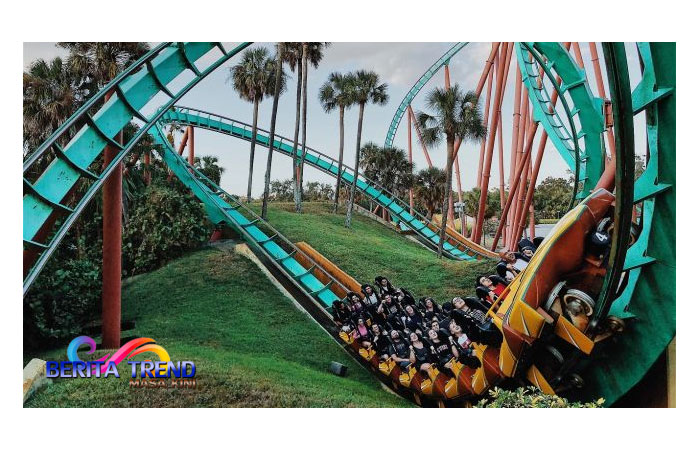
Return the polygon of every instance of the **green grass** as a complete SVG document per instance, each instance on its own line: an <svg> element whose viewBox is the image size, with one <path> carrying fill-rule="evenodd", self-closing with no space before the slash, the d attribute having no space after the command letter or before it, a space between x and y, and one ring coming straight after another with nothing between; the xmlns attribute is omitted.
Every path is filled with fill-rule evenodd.
<svg viewBox="0 0 700 450"><path fill-rule="evenodd" d="M37 392L25 405L31 407L345 407L411 406L409 402L383 390L377 379L354 361L347 353L304 313L300 311L270 283L254 264L240 255L214 250L201 250L179 259L154 272L141 276L125 287L123 293L123 319L136 321L136 329L125 333L132 337L152 337L168 351L172 360L192 360L197 365L197 390L157 389L129 388L127 366L123 368L122 378L68 380L56 382ZM328 373L329 361L337 361L349 366L347 378L340 378ZM25 359L34 358L65 360L65 347L36 355L25 355Z"/></svg>
<svg viewBox="0 0 700 450"><path fill-rule="evenodd" d="M302 215L294 213L293 204L283 203L272 203L268 213L268 221L292 242L305 241L361 283L372 283L378 274L388 278L394 286L408 288L416 297L431 296L442 303L458 295L474 295L474 285L477 275L493 272L495 265L493 261L468 262L464 261L438 260L436 254L387 227L359 214L354 214L351 230L344 226L345 214L332 214L331 205L324 203L304 203ZM254 204L252 208L259 212L259 204Z"/></svg>
<svg viewBox="0 0 700 450"><path fill-rule="evenodd" d="M305 314L297 309L272 285L252 262L236 254L214 250L203 250L187 255L154 272L137 277L123 289L123 319L136 321L136 329L127 332L130 337L152 337L168 351L172 360L191 360L196 362L198 389L189 390L129 388L127 378L83 379L56 382L35 394L26 405L32 407L236 407L340 407L411 406L410 402L385 391L374 376L360 366ZM351 229L344 228L344 215L331 213L329 204L305 202L303 215L294 214L292 204L273 203L269 212L269 221L292 241L306 241L360 282L372 282L376 275L385 275L397 286L405 287L418 296L432 296L442 303L457 295L473 295L475 276L493 270L494 262L460 262L437 259L434 253L375 221L356 214ZM25 355L25 362L34 357L55 360L65 359L65 346L42 354ZM330 360L349 365L348 377L334 377L327 370Z"/></svg>

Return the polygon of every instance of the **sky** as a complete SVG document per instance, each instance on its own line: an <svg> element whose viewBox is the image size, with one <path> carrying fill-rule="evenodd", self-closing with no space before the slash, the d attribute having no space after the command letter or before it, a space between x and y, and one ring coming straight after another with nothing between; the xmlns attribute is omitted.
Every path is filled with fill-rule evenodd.
<svg viewBox="0 0 700 450"><path fill-rule="evenodd" d="M327 49L318 69L310 70L308 78L308 110L307 143L309 147L337 158L339 143L338 112L324 113L318 100L318 91L330 73L363 69L375 71L388 86L389 102L384 106L368 105L365 110L361 142L384 143L389 125L400 102L411 87L436 60L456 43L334 43ZM241 100L230 85L229 72L240 58L234 57L203 80L182 98L178 104L208 111L248 123L252 122L252 104ZM249 148L248 142L210 131L195 129L195 154L217 156L224 170L221 187L233 194L244 195L247 187ZM490 51L492 43L470 43L451 59L449 69L452 84L458 84L467 90L475 89ZM296 76L286 66L285 71L290 75L287 91L280 98L276 133L291 139L294 132L296 95ZM502 109L505 177L508 181L516 62L515 57L511 63ZM478 143L464 143L459 152L462 188L468 190L475 186L479 151ZM52 43L24 43L23 64L25 70L35 59L65 56L66 52ZM566 176L567 166L552 145L547 143L538 181L550 176ZM352 166L354 162L357 126L357 108L351 108L345 114L345 163ZM255 155L253 196L262 196L267 149L258 146ZM272 180L292 178L291 158L275 153L273 157ZM442 69L427 84L411 104L416 112L425 108L425 95L432 87L444 87L444 77ZM588 43L581 43L581 49L592 92L597 95ZM634 46L628 43L627 48L632 86L636 85L640 77ZM269 129L272 103L270 97L261 103L259 114L259 128ZM408 145L407 116L403 117L393 144L406 151ZM414 131L413 136L413 158L417 171L428 166ZM445 144L428 150L434 166L445 167ZM313 169L305 171L305 181L335 182L331 177ZM498 186L498 153L495 149L489 186ZM265 46L274 54L274 45L270 43L254 43L252 47ZM636 135L639 152L643 151L643 135ZM638 133L643 129L638 122L644 120L641 114L634 121ZM605 68L600 46L599 52L605 78ZM485 87L481 99L482 105L486 94Z"/></svg>

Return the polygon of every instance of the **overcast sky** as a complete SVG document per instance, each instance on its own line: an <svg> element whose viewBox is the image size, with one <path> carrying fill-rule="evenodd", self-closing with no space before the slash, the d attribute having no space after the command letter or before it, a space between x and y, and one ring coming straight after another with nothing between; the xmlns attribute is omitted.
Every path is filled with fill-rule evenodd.
<svg viewBox="0 0 700 450"><path fill-rule="evenodd" d="M388 83L389 103L382 107L371 105L366 106L362 141L383 144L391 119L404 96L414 83L453 43L333 43L325 52L325 56L318 69L310 71L308 81L309 106L308 111L307 146L337 158L338 150L338 112L325 114L318 101L318 90L331 72L362 69L373 70L378 73L382 81ZM242 101L233 90L227 78L231 68L238 60L234 57L201 82L180 100L179 104L216 113L248 123L252 123L252 104ZM195 130L195 151L197 155L216 155L225 169L222 179L222 187L233 194L246 194L249 143L213 132ZM491 43L470 43L452 58L450 65L451 81L467 89L475 89L491 47ZM295 91L296 75L290 73L289 88L280 100L276 133L293 138L295 118ZM514 57L510 67L509 81L502 108L506 182L508 177L515 75L517 62ZM475 186L479 148L477 144L466 144L459 152L463 190L467 190ZM24 43L24 70L35 59L65 56L65 51L56 47L54 43ZM552 145L548 143L540 172L539 181L548 176L565 176L567 167ZM354 160L357 124L357 108L352 108L345 115L345 163L352 166ZM254 196L262 195L266 150L259 146L256 154L253 188ZM291 159L275 153L273 160L272 179L291 178ZM413 102L414 111L425 109L425 92L436 86L444 87L444 76L441 70L423 89ZM633 87L639 80L639 67L633 45L627 45ZM261 128L269 129L272 100L267 99L261 104L259 122ZM407 118L403 117L393 145L403 149L407 148ZM413 132L413 155L417 170L428 166L416 137ZM434 165L445 167L445 149L443 145L429 151ZM332 183L333 179L315 170L305 170L305 180ZM588 43L580 43L589 78L593 76ZM492 167L491 186L498 186L498 159L495 151ZM273 52L273 44L256 43L252 46L264 45ZM597 96L597 89L593 80L590 88ZM640 115L635 121L644 120ZM641 143L642 134L636 140ZM598 48L602 62L602 51ZM644 128L635 126L638 131Z"/></svg>

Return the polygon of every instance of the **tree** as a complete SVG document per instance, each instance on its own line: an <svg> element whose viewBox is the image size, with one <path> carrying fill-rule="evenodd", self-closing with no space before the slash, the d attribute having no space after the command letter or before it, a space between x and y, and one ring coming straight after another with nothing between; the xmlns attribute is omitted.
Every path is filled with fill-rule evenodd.
<svg viewBox="0 0 700 450"><path fill-rule="evenodd" d="M442 257L449 204L449 194L452 189L452 167L454 160L454 141L459 138L463 141L479 141L486 133L486 128L483 124L482 114L478 102L478 98L473 91L463 92L458 84L444 89L437 87L428 93L426 106L433 114L420 111L416 114L417 119L425 145L429 147L436 147L444 137L447 142L446 182L443 201L441 230L438 246L438 258Z"/></svg>
<svg viewBox="0 0 700 450"><path fill-rule="evenodd" d="M436 167L432 167L421 170L416 174L414 184L414 193L419 204L427 210L427 219L432 220L433 214L441 207L446 181L446 175L444 170Z"/></svg>
<svg viewBox="0 0 700 450"><path fill-rule="evenodd" d="M573 187L573 179L557 178L551 176L544 179L535 189L533 201L534 202L535 216L537 220L548 219L557 219L563 216L568 210L571 198Z"/></svg>
<svg viewBox="0 0 700 450"><path fill-rule="evenodd" d="M252 181L254 162L254 154L256 142L259 103L265 98L273 94L275 87L275 61L270 58L268 50L262 46L254 49L249 49L244 52L241 61L230 69L229 79L234 89L242 99L253 103L253 119L249 161L249 170L247 190L247 202L251 202Z"/></svg>
<svg viewBox="0 0 700 450"><path fill-rule="evenodd" d="M280 94L286 89L286 74L283 73L283 63L284 43L277 43L277 52L275 60L275 81L273 105L269 135L270 137L266 164L265 181L262 210L261 215L264 221L267 219L268 196L269 196L271 170L273 149L276 124L277 112Z"/></svg>
<svg viewBox="0 0 700 450"><path fill-rule="evenodd" d="M380 147L371 142L364 145L361 151L360 162L360 166L363 170L364 175L368 178L378 183L391 192L395 196L402 197L406 195L413 183L413 164L409 162L406 155L403 150L395 147Z"/></svg>
<svg viewBox="0 0 700 450"><path fill-rule="evenodd" d="M318 42L301 42L302 68L302 104L301 117L302 151L297 182L298 187L297 192L297 197L295 200L295 209L297 213L301 213L302 209L301 205L303 194L303 175L306 153L307 105L308 101L307 88L308 68L309 62L316 69L323 57L323 49L331 44L330 43Z"/></svg>
<svg viewBox="0 0 700 450"><path fill-rule="evenodd" d="M147 43L141 42L60 42L58 46L67 49L70 53L65 63L79 81L78 88L87 91L89 97L97 93L100 89L144 54L149 51L150 47Z"/></svg>
<svg viewBox="0 0 700 450"><path fill-rule="evenodd" d="M337 214L342 171L343 167L344 143L344 117L345 109L350 107L353 103L354 83L355 81L351 73L344 75L338 72L334 72L329 75L328 79L321 87L319 93L319 99L325 112L329 113L335 109L339 109L339 150L338 165L339 169L337 174L334 198L333 212Z"/></svg>
<svg viewBox="0 0 700 450"><path fill-rule="evenodd" d="M384 105L388 102L389 97L387 93L388 87L386 83L380 83L378 75L372 71L359 70L353 75L354 79L353 88L353 102L359 105L357 136L353 183L350 192L350 198L348 203L345 224L346 228L351 226L352 214L354 203L361 149L361 140L364 111L366 103Z"/></svg>
<svg viewBox="0 0 700 450"><path fill-rule="evenodd" d="M220 185L221 177L225 170L224 168L218 165L218 157L208 155L200 157L195 157L194 162L194 167L211 181L217 185Z"/></svg>
<svg viewBox="0 0 700 450"><path fill-rule="evenodd" d="M83 98L80 92L76 88L76 84L71 72L61 58L57 57L49 61L41 59L32 62L28 71L23 73L23 152L25 157L43 142L63 123L72 115Z"/></svg>

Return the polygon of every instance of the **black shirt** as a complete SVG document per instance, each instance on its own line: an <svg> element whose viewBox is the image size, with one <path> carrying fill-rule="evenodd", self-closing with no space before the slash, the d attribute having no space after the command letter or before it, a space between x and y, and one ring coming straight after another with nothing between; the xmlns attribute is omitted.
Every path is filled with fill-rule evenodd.
<svg viewBox="0 0 700 450"><path fill-rule="evenodd" d="M408 346L404 340L400 339L398 341L392 340L391 342L392 350L391 354L396 354L400 358L408 359L410 355Z"/></svg>

